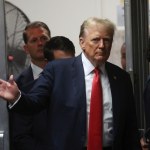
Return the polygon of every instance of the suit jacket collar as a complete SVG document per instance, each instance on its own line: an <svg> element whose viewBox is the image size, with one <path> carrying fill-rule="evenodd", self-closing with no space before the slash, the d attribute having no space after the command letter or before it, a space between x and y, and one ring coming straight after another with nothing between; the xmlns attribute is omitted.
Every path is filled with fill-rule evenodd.
<svg viewBox="0 0 150 150"><path fill-rule="evenodd" d="M85 82L84 78L85 74L84 76L84 71L82 62L81 55L77 56L74 60L73 65L74 66L73 69L73 77L74 75L73 79L76 81L74 83L76 84L74 85L78 87L75 89L79 90L76 92L81 92L82 90L82 93L85 93ZM79 83L81 84L78 84Z"/></svg>
<svg viewBox="0 0 150 150"><path fill-rule="evenodd" d="M22 74L24 81L24 82L28 83L27 82L34 80L33 76L33 72L31 66L31 64Z"/></svg>
<svg viewBox="0 0 150 150"><path fill-rule="evenodd" d="M22 89L21 90L25 91L29 91L29 89L31 89L33 85L36 80L34 80L33 75L32 69L30 65L27 69L22 72L20 76L16 79L16 83L20 86L22 87L18 87Z"/></svg>

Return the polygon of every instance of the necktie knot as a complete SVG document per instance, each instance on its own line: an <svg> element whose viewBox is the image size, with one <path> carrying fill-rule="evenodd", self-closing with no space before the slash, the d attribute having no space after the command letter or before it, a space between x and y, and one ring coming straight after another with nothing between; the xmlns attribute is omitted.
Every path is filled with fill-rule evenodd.
<svg viewBox="0 0 150 150"><path fill-rule="evenodd" d="M94 70L94 72L95 74L99 74L100 73L100 69L96 67Z"/></svg>
<svg viewBox="0 0 150 150"><path fill-rule="evenodd" d="M94 77L93 82L101 82L100 81L100 69L98 68L96 68L92 71L94 71ZM99 84L101 83L97 83Z"/></svg>

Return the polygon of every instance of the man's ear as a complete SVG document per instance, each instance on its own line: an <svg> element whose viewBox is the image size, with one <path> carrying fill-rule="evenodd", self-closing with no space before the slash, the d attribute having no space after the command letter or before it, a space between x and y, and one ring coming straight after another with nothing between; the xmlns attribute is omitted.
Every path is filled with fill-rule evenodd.
<svg viewBox="0 0 150 150"><path fill-rule="evenodd" d="M79 39L79 43L82 50L86 49L85 48L85 41L83 37L80 37Z"/></svg>
<svg viewBox="0 0 150 150"><path fill-rule="evenodd" d="M29 54L28 47L26 44L23 46L25 52L28 54Z"/></svg>

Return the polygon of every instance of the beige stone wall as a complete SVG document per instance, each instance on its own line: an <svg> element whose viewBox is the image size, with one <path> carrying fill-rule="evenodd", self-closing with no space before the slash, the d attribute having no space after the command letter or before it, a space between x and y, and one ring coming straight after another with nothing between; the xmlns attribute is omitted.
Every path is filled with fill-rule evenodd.
<svg viewBox="0 0 150 150"><path fill-rule="evenodd" d="M113 44L112 47L110 56L108 60L108 61L117 65L120 67L121 67L121 57L120 50L122 45L125 41L125 36L124 29L122 28L118 28L115 33L114 38Z"/></svg>

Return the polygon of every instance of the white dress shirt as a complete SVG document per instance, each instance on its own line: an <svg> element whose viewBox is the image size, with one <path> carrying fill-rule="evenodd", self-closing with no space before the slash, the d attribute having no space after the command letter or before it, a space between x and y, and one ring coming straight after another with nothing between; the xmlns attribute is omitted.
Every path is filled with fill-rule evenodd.
<svg viewBox="0 0 150 150"><path fill-rule="evenodd" d="M113 120L112 103L112 97L111 92L110 85L106 70L105 69L105 64L104 64L99 68L101 71L101 82L102 86L103 102L103 147L110 146L112 146L113 136ZM90 105L91 93L92 87L92 83L94 75L93 71L95 68L91 63L86 57L83 52L82 54L82 59L84 71L85 77L86 96L87 108L87 124L89 124L89 119ZM88 128L88 125L87 126Z"/></svg>
<svg viewBox="0 0 150 150"><path fill-rule="evenodd" d="M36 79L37 79L43 70L43 69L39 67L31 62L31 66L33 74L34 81Z"/></svg>

